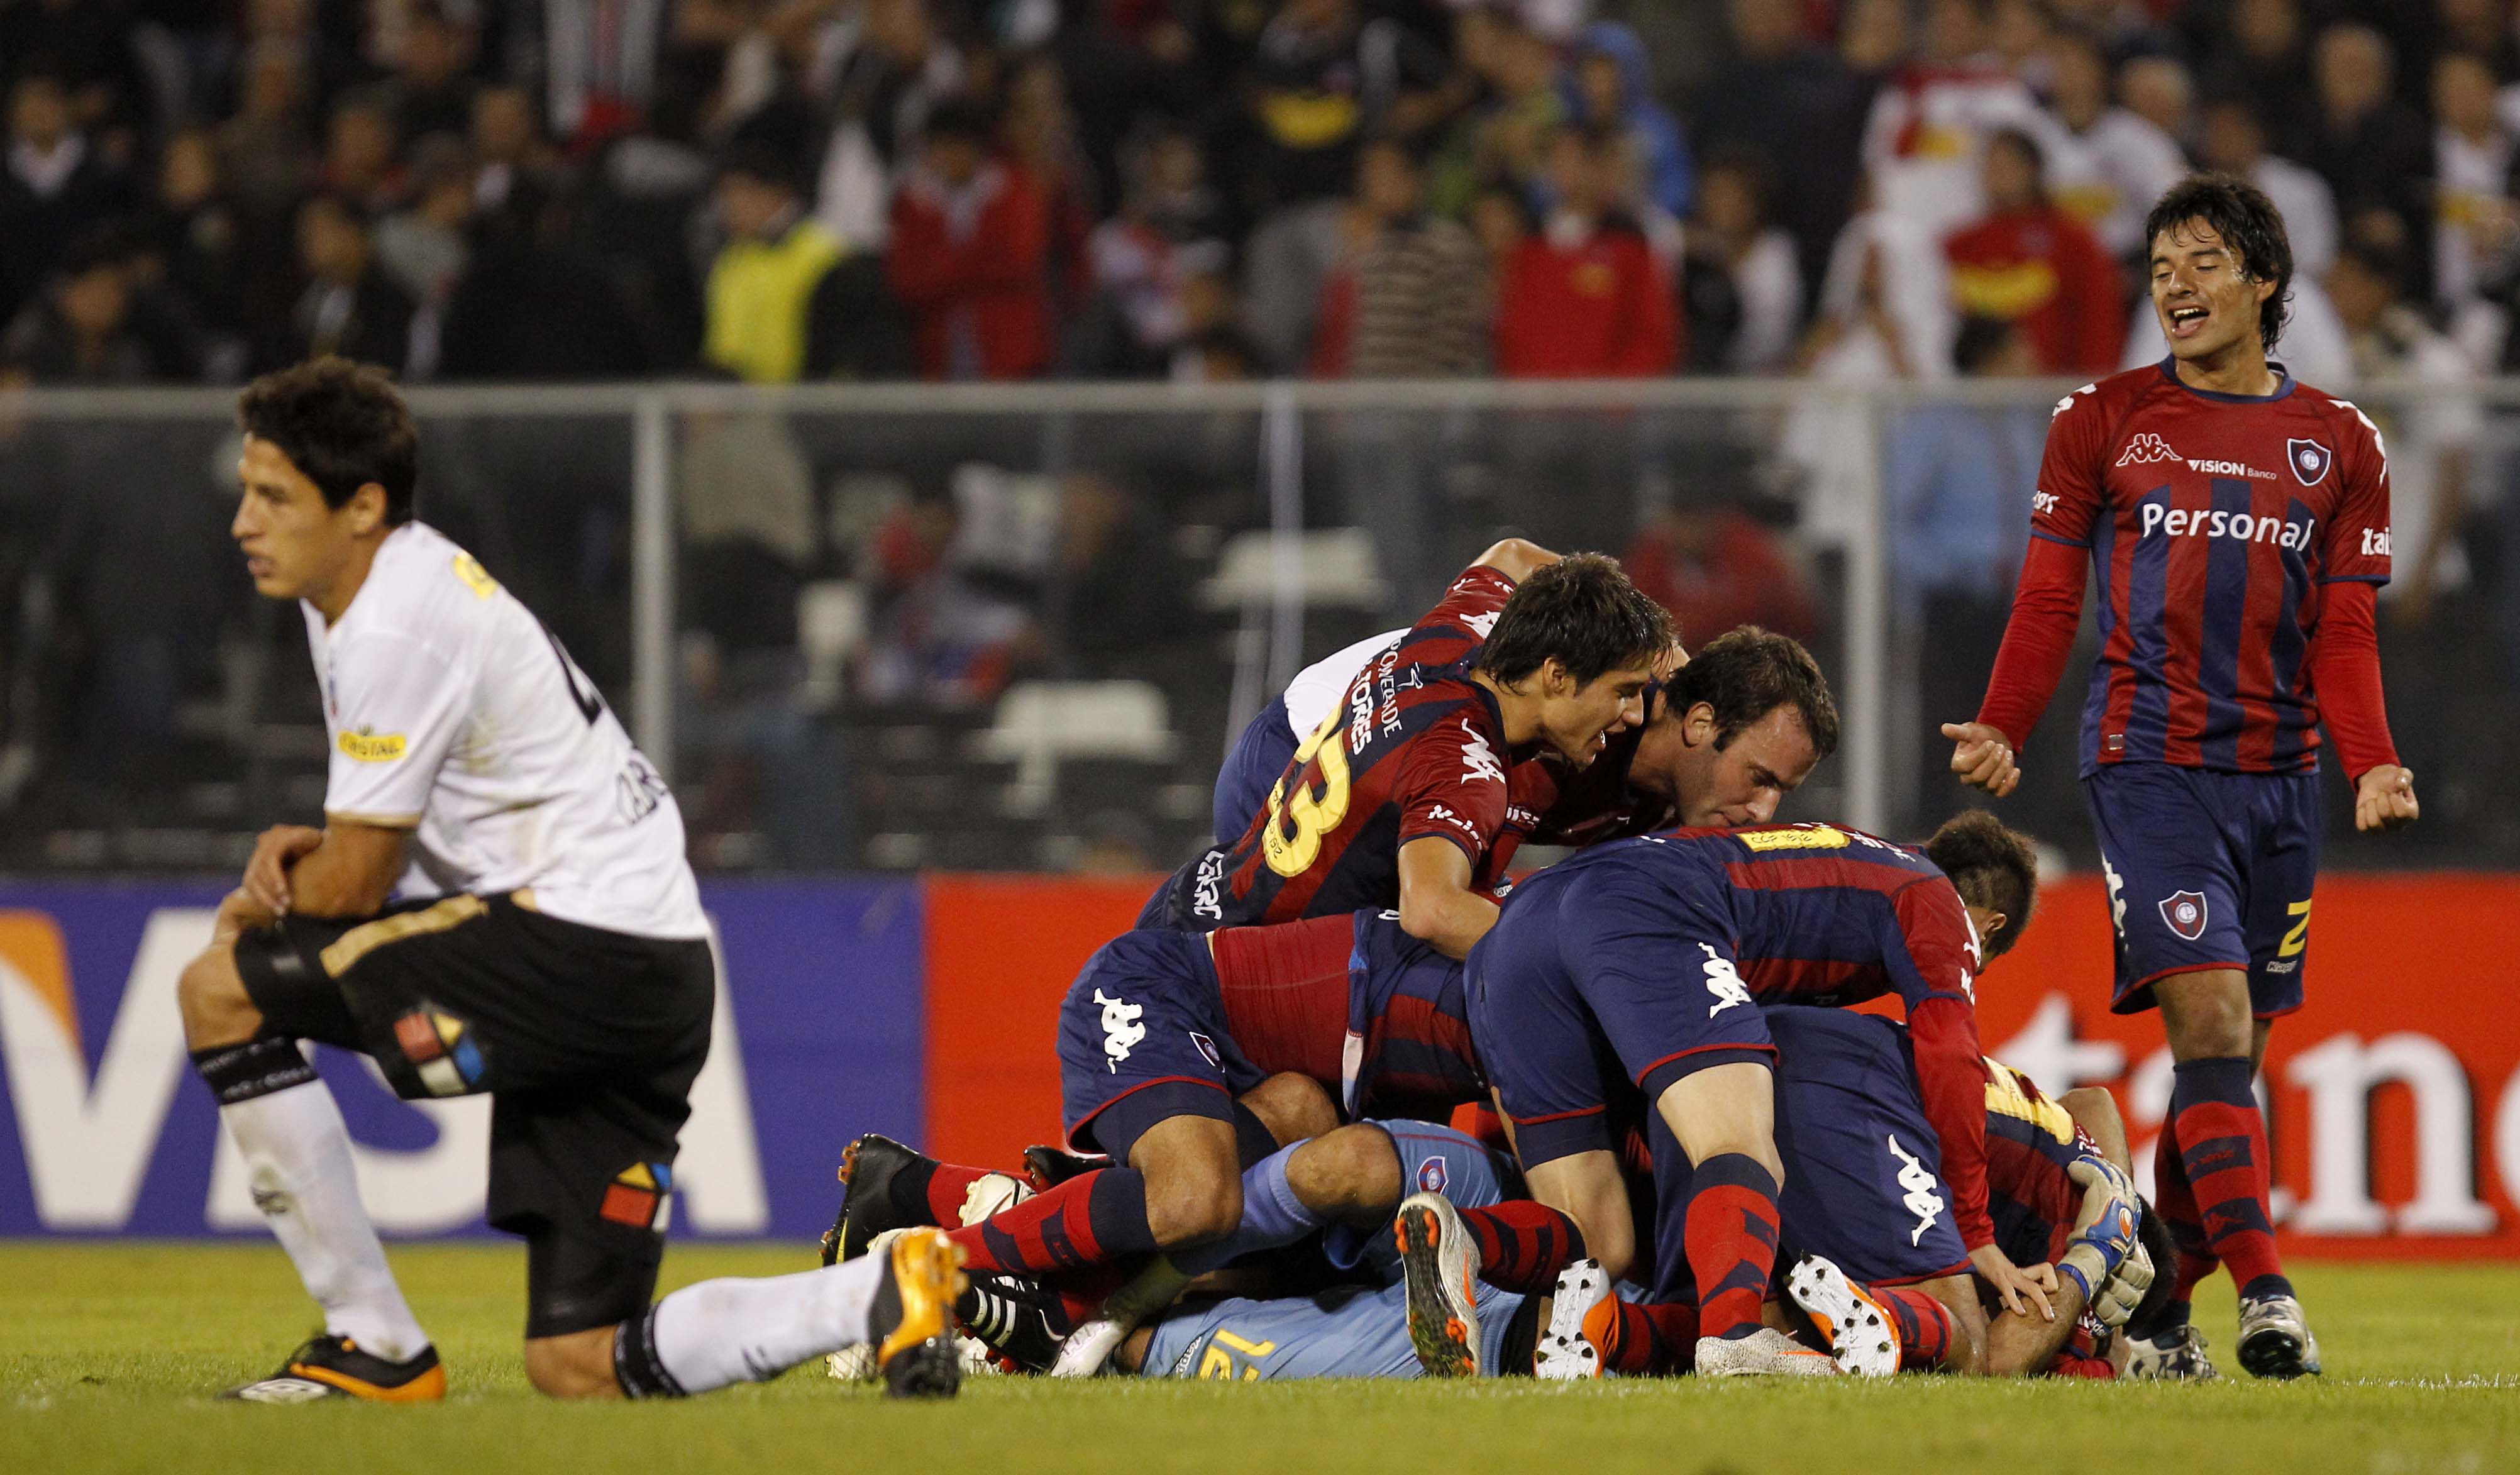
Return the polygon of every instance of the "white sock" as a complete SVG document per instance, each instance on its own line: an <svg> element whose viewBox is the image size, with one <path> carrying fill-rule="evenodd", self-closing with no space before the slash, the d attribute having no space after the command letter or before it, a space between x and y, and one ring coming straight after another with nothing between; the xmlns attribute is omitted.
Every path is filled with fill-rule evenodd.
<svg viewBox="0 0 2520 1475"><path fill-rule="evenodd" d="M816 1271L770 1278L722 1278L701 1282L671 1293L655 1306L650 1327L654 1357L684 1393L697 1394L742 1381L764 1382L798 1363L870 1340L869 1318L888 1256L874 1253Z"/></svg>
<svg viewBox="0 0 2520 1475"><path fill-rule="evenodd" d="M362 1350L389 1361L403 1361L429 1345L392 1275L377 1234L359 1199L347 1130L330 1091L319 1080L226 1105L219 1114L243 1155L253 1199L295 1267L308 1292L324 1307L326 1331L353 1339Z"/></svg>

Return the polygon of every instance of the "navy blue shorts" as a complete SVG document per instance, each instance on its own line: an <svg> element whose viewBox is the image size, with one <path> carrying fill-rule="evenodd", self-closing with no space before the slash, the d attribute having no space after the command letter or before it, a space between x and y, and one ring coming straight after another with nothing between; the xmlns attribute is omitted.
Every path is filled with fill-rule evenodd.
<svg viewBox="0 0 2520 1475"><path fill-rule="evenodd" d="M1844 1009L1780 1005L1763 1011L1778 1052L1775 1068L1776 1143L1785 1172L1779 1198L1779 1268L1808 1253L1825 1256L1859 1283L1909 1284L1966 1272L1969 1268L1940 1169L1939 1140L1926 1121L1904 1030L1891 1020ZM1685 1221L1692 1186L1690 1166L1657 1112L1646 1129L1653 1160L1654 1229L1652 1286L1655 1300L1697 1300L1686 1255Z"/></svg>
<svg viewBox="0 0 2520 1475"><path fill-rule="evenodd" d="M2137 1012L2155 1006L2153 983L2176 973L2225 968L2246 971L2255 1017L2269 1019L2300 1008L2320 830L2317 775L2235 774L2151 763L2125 763L2103 767L2084 782L2109 888L2116 937L2115 1012Z"/></svg>
<svg viewBox="0 0 2520 1475"><path fill-rule="evenodd" d="M1272 698L1243 729L1220 770L1212 796L1212 820L1216 844L1231 845L1244 833L1265 806L1273 787L1282 778L1301 740L1290 727L1288 713L1282 693Z"/></svg>
<svg viewBox="0 0 2520 1475"><path fill-rule="evenodd" d="M1156 1122L1175 1115L1202 1116L1234 1124L1236 1099L1265 1079L1230 1036L1204 934L1140 930L1123 934L1094 954L1072 986L1061 1007L1058 1041L1066 1136L1071 1150L1103 1153L1123 1162L1137 1138Z"/></svg>
<svg viewBox="0 0 2520 1475"><path fill-rule="evenodd" d="M1598 862L1542 872L1515 889L1495 926L1473 950L1467 965L1472 1033L1526 1168L1585 1151L1615 1148L1612 1106L1645 1110L1673 1083L1698 1070L1746 1059L1765 1063L1773 1050L1764 1021L1735 971L1731 924L1707 896L1642 880L1632 866ZM1729 883L1712 870L1706 885L1719 889Z"/></svg>

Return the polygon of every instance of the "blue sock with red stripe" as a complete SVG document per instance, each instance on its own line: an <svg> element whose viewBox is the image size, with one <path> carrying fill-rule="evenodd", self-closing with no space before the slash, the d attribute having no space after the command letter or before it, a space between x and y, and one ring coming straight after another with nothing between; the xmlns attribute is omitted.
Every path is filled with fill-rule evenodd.
<svg viewBox="0 0 2520 1475"><path fill-rule="evenodd" d="M1587 1254L1580 1227L1565 1213L1533 1200L1509 1200L1489 1207L1457 1209L1482 1258L1481 1279L1498 1288L1530 1294L1551 1291L1562 1270Z"/></svg>
<svg viewBox="0 0 2520 1475"><path fill-rule="evenodd" d="M2193 1059L2176 1064L2170 1113L2179 1154L2212 1253L2228 1267L2242 1296L2254 1298L2293 1294L2274 1246L2270 1217L2271 1161L2263 1115L2252 1089L2254 1072L2247 1056Z"/></svg>
<svg viewBox="0 0 2520 1475"><path fill-rule="evenodd" d="M1145 1174L1130 1168L1108 1168L1079 1176L995 1215L980 1224L950 1231L948 1237L965 1251L967 1269L978 1272L1039 1276L1151 1253L1158 1247L1148 1217Z"/></svg>
<svg viewBox="0 0 2520 1475"><path fill-rule="evenodd" d="M1692 1192L1684 1224L1686 1253L1699 1292L1701 1337L1739 1338L1759 1330L1779 1238L1778 1184L1769 1170L1746 1154L1724 1152L1694 1166Z"/></svg>

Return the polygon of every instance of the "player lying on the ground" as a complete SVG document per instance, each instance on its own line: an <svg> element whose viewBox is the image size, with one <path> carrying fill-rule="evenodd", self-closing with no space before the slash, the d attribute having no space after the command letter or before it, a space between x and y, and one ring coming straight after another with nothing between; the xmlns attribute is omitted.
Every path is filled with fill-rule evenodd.
<svg viewBox="0 0 2520 1475"><path fill-rule="evenodd" d="M1370 909L1397 909L1408 931L1458 959L1495 920L1492 893L1519 836L1508 827L1511 770L1544 748L1581 765L1599 753L1607 733L1642 721L1642 690L1656 674L1671 646L1668 617L1604 556L1579 555L1539 566L1519 582L1484 564L1467 570L1429 616L1351 684L1345 697L1298 747L1248 829L1186 864L1149 904L1141 923L1192 931L1274 923ZM1539 551L1511 541L1490 553L1537 559Z"/></svg>
<svg viewBox="0 0 2520 1475"><path fill-rule="evenodd" d="M1468 965L1473 1033L1536 1198L1572 1215L1595 1258L1619 1276L1636 1261L1633 1220L1607 1114L1614 1106L1662 1117L1683 1149L1663 1171L1687 1171L1686 1252L1698 1283L1723 1288L1707 1300L1697 1364L1702 1370L1808 1371L1808 1358L1757 1323L1774 1261L1780 1164L1774 1140L1770 1040L1757 1002L1849 1005L1896 991L1907 1006L1928 1119L1940 1136L1958 1229L1971 1265L2014 1307L2043 1289L1995 1245L1986 1206L1982 1081L1973 1006L1975 973L2012 941L2035 897L2035 859L2028 842L1978 812L1946 824L1920 854L1853 830L1819 825L1657 835L1592 848L1521 883Z"/></svg>
<svg viewBox="0 0 2520 1475"><path fill-rule="evenodd" d="M2058 403L2035 488L2032 530L2010 617L1977 720L1946 726L1955 773L2000 796L2019 782L2014 756L2049 700L2075 644L2089 566L2098 582L2103 637L2085 710L2079 766L2113 901L2119 1012L2158 1008L2176 1064L2153 1198L2181 1243L2176 1289L2162 1318L2141 1327L2137 1375L2200 1378L2216 1374L2188 1321L2188 1291L2225 1263L2239 1290L2239 1361L2256 1376L2289 1378L2320 1370L2317 1345L2277 1253L2269 1211L2272 1160L2254 1086L2272 1020L2301 1006L2319 833L2318 775L2322 721L2354 787L2357 829L2391 830L2419 816L2410 772L2399 765L2388 726L2374 624L2376 590L2391 574L2389 468L2380 433L2356 406L2292 380L2267 357L2284 323L2293 260L2281 216L2260 190L2228 175L2196 175L2168 191L2147 216L2152 301L2171 352L2161 365L2090 383Z"/></svg>
<svg viewBox="0 0 2520 1475"><path fill-rule="evenodd" d="M1989 1138L1989 1187L2000 1245L2020 1265L2054 1270L2056 1320L1984 1305L1952 1224L1935 1135L1926 1123L1904 1030L1893 1021L1854 1011L1778 1006L1764 1010L1776 1048L1777 1144L1785 1171L1779 1217L1780 1260L1794 1266L1785 1282L1845 1371L1881 1375L1901 1366L2018 1375L2051 1369L2095 1370L2063 1355L2070 1338L2094 1343L2107 1331L2100 1319L2078 1319L2096 1290L2119 1320L2150 1279L2149 1263L2110 1237L2135 1211L2115 1105L2101 1090L2068 1094L2090 1130L2012 1071L1987 1061L1984 1099ZM1644 1301L1605 1301L1583 1318L1581 1338L1569 1346L1542 1343L1542 1376L1663 1373L1688 1370L1694 1357L1696 1288L1684 1251L1687 1198L1678 1193L1653 1208L1658 1254ZM1412 1284L1461 1284L1485 1275L1475 1234L1462 1246L1449 1206L1421 1197L1402 1206L1400 1229L1410 1260L1460 1261L1446 1275L1416 1274ZM1475 1314L1456 1307L1415 1319L1420 1328L1476 1324ZM1672 1175L1647 1171L1637 1190L1648 1199ZM1667 1129L1654 1127L1650 1155L1677 1151ZM1459 1361L1454 1348L1420 1348L1433 1365ZM1540 1264L1518 1274L1547 1276L1562 1268ZM2166 1244L2166 1229L2148 1222L2143 1232ZM2080 1241L2104 1220L2103 1237Z"/></svg>
<svg viewBox="0 0 2520 1475"><path fill-rule="evenodd" d="M953 1247L933 1232L903 1237L887 1255L810 1274L696 1284L652 1304L687 1095L707 1052L716 978L675 800L559 642L471 556L415 517L416 424L383 373L328 357L254 381L241 397L243 496L231 526L258 594L301 602L332 746L323 827L269 829L177 989L189 1050L246 1164L253 1198L324 1313L324 1331L237 1397L272 1403L343 1396L404 1403L444 1397L445 1369L395 1282L358 1195L347 1130L297 1042L308 1039L370 1054L402 1097L493 1096L489 1220L528 1240L525 1371L537 1390L560 1397L672 1396L771 1377L793 1362L869 1341L894 1393L951 1393L958 1377L946 1324L961 1279Z"/></svg>

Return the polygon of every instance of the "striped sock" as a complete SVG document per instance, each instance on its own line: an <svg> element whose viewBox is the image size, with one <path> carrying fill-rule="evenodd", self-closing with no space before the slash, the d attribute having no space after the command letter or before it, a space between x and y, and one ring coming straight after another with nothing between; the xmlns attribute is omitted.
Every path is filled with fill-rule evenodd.
<svg viewBox="0 0 2520 1475"><path fill-rule="evenodd" d="M1525 1293L1544 1292L1552 1288L1559 1272L1586 1255L1584 1238L1574 1220L1559 1210L1530 1200L1508 1200L1490 1207L1457 1210L1482 1258L1481 1279L1499 1288Z"/></svg>
<svg viewBox="0 0 2520 1475"><path fill-rule="evenodd" d="M1948 1359L1957 1328L1950 1311L1942 1302L1922 1290L1904 1286L1875 1286L1868 1288L1890 1314L1902 1348L1901 1367L1905 1370L1927 1370L1941 1368Z"/></svg>
<svg viewBox="0 0 2520 1475"><path fill-rule="evenodd" d="M1037 1276L1153 1252L1157 1247L1148 1217L1145 1176L1135 1169L1111 1168L1085 1174L1005 1210L978 1225L949 1231L948 1237L965 1251L968 1270Z"/></svg>
<svg viewBox="0 0 2520 1475"><path fill-rule="evenodd" d="M950 1228L959 1227L968 1189L991 1170L920 1158L905 1166L890 1182L889 1188L896 1211L909 1216L924 1212L924 1224Z"/></svg>
<svg viewBox="0 0 2520 1475"><path fill-rule="evenodd" d="M1625 1375L1673 1375L1690 1368L1699 1329L1698 1308L1687 1303L1636 1303L1614 1296L1593 1309L1586 1318L1585 1333L1601 1356L1603 1372Z"/></svg>
<svg viewBox="0 0 2520 1475"><path fill-rule="evenodd" d="M2207 1238L2173 1128L2166 1123L2155 1149L2155 1190L2150 1207L2162 1217L2178 1249L2176 1265L2156 1268L2173 1275L2173 1291L2157 1316L2140 1328L2131 1328L2132 1334L2148 1337L2187 1323L2194 1287L2220 1267Z"/></svg>
<svg viewBox="0 0 2520 1475"><path fill-rule="evenodd" d="M1701 1335L1735 1339L1759 1330L1778 1242L1778 1183L1765 1167L1743 1153L1715 1154L1694 1168L1692 1193L1684 1222L1686 1253L1699 1292Z"/></svg>
<svg viewBox="0 0 2520 1475"><path fill-rule="evenodd" d="M2181 1062L2175 1067L2171 1116L2182 1169L2193 1193L2203 1230L2212 1254L2227 1266L2244 1297L2293 1294L2273 1243L2269 1207L2271 1162L2263 1116L2252 1090L2253 1069L2247 1057L2217 1057Z"/></svg>

